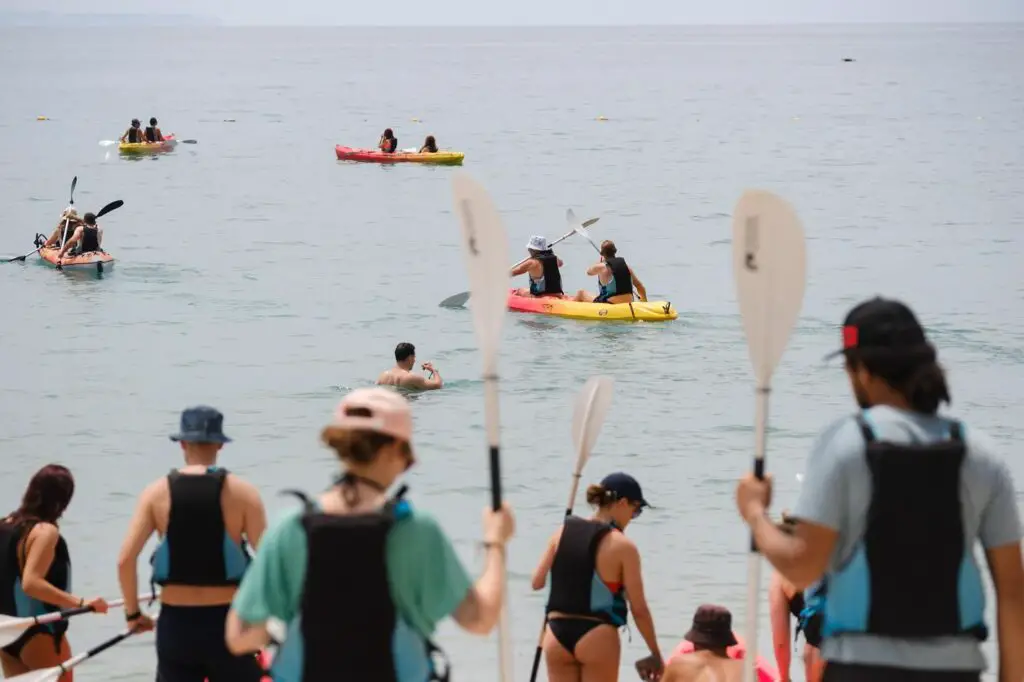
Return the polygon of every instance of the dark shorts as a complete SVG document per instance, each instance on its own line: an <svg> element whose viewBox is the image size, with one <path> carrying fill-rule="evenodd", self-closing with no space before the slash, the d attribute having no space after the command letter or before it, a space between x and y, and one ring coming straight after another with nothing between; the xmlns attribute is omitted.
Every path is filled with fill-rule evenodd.
<svg viewBox="0 0 1024 682"><path fill-rule="evenodd" d="M867 665L860 665L832 662L828 662L824 670L823 682L980 682L981 673L977 672L955 671L941 671L919 670Z"/></svg>
<svg viewBox="0 0 1024 682"><path fill-rule="evenodd" d="M16 659L21 660L21 651L30 640L37 635L43 634L47 635L52 639L56 652L59 653L64 632L63 629L55 633L51 628L44 624L34 624L28 628L13 642L2 648L2 650L9 655Z"/></svg>
<svg viewBox="0 0 1024 682"><path fill-rule="evenodd" d="M236 656L227 651L224 639L225 623L229 606L187 607L163 605L160 611L156 634L158 664L156 682L203 682L207 679L211 682L260 682L264 673L255 654Z"/></svg>

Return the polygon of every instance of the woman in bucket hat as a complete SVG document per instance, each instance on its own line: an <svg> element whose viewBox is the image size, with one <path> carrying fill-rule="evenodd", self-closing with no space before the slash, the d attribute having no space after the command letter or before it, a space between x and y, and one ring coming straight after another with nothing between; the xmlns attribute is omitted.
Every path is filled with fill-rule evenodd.
<svg viewBox="0 0 1024 682"><path fill-rule="evenodd" d="M313 499L295 491L304 504L269 531L233 603L225 635L230 649L241 652L260 648L270 641L265 623L272 617L288 624L287 639L275 657L272 672L275 682L294 682L334 679L340 675L410 682L447 679L447 664L431 638L438 623L449 615L468 632L485 635L496 625L501 609L505 545L513 534L514 522L509 507L484 513L484 547L486 562L482 576L473 584L444 532L433 518L404 501L405 485L391 496L386 492L416 462L412 442L412 416L408 400L392 390L378 387L353 390L340 402L332 422L321 432L321 440L338 455L342 473L326 492Z"/></svg>
<svg viewBox="0 0 1024 682"><path fill-rule="evenodd" d="M560 268L564 265L563 261L554 254L545 237L536 235L531 237L526 247L530 257L513 267L510 272L512 277L528 274L530 287L517 290L517 295L524 296L551 296L564 297L560 272Z"/></svg>

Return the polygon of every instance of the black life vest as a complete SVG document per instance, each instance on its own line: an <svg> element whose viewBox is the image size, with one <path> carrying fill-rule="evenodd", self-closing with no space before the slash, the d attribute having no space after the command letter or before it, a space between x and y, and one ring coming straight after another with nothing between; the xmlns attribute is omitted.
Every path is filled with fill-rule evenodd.
<svg viewBox="0 0 1024 682"><path fill-rule="evenodd" d="M128 137L127 142L133 144L142 142L142 131L134 126L129 129L128 133Z"/></svg>
<svg viewBox="0 0 1024 682"><path fill-rule="evenodd" d="M560 272L557 256L551 251L546 251L538 254L533 257L541 263L543 270L544 285L543 289L538 290L533 286L531 286L531 292L535 295L552 295L563 294Z"/></svg>
<svg viewBox="0 0 1024 682"><path fill-rule="evenodd" d="M234 543L226 532L221 501L227 470L212 467L205 475L187 475L173 469L167 476L170 495L170 506L167 533L152 556L153 574L152 583L162 585L217 586L238 585L251 560L246 542Z"/></svg>
<svg viewBox="0 0 1024 682"><path fill-rule="evenodd" d="M389 140L384 140L390 143L386 151L389 153L393 153L397 150L398 144L398 139L395 137L393 137Z"/></svg>
<svg viewBox="0 0 1024 682"><path fill-rule="evenodd" d="M612 272L615 289L614 296L628 294L632 295L632 279L629 268L624 258L615 256L617 257L605 257L605 262Z"/></svg>
<svg viewBox="0 0 1024 682"><path fill-rule="evenodd" d="M79 243L79 253L85 253L89 252L100 251L99 232L98 227L94 226L82 225L83 232L82 237Z"/></svg>
<svg viewBox="0 0 1024 682"><path fill-rule="evenodd" d="M922 638L970 634L983 641L989 633L984 623L985 596L980 572L965 538L961 497L961 471L966 452L960 422L952 422L948 441L906 444L878 441L863 415L856 415L865 443L865 453L872 480L872 493L865 534L844 567L829 575L823 632L826 637L842 633L866 633L897 638Z"/></svg>
<svg viewBox="0 0 1024 682"><path fill-rule="evenodd" d="M604 537L615 529L613 525L568 515L565 521L551 569L551 590L545 613L556 611L569 615L594 617L616 626L626 625L628 610L622 588L615 592L611 592L596 573L596 559L599 544ZM602 594L595 582L599 583L607 594Z"/></svg>
<svg viewBox="0 0 1024 682"><path fill-rule="evenodd" d="M270 673L284 666L300 666L301 670L291 670L287 678L310 682L328 682L338 679L339 671L348 671L358 677L372 677L375 682L407 682L398 677L395 660L396 628L407 626L397 613L388 582L386 546L389 533L396 522L412 512L402 497L406 491L405 486L379 510L362 514L340 515L323 513L305 494L298 491L286 491L302 500L305 507L301 522L307 536L308 558L299 615L293 626L301 631L301 663L289 651L290 637L276 657ZM420 661L427 665L429 677L417 682L448 681L449 667L443 653L426 637L407 630L419 643L412 644ZM435 656L444 659L444 671L439 674L434 663Z"/></svg>
<svg viewBox="0 0 1024 682"><path fill-rule="evenodd" d="M19 527L8 523L0 523L0 614L15 617L29 617L42 615L60 610L60 606L45 603L30 597L25 593L21 585L22 571L21 566L25 558L23 548L20 553L18 549L22 539L28 536L35 523L26 523ZM61 590L67 592L71 590L71 561L66 542L61 535L56 546L53 560L45 577L46 581ZM62 620L47 625L47 630L60 636L68 630L68 620Z"/></svg>
<svg viewBox="0 0 1024 682"><path fill-rule="evenodd" d="M157 132L156 134L157 128L150 126L145 129L145 138L147 142L154 142L158 141Z"/></svg>

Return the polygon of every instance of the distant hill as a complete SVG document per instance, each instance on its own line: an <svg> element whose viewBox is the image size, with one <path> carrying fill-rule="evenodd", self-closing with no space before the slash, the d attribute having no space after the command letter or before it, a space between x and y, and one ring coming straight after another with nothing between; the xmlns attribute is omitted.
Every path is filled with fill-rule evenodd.
<svg viewBox="0 0 1024 682"><path fill-rule="evenodd" d="M164 26L169 27L192 26L219 26L222 22L215 17L179 14L111 14L89 13L66 14L41 11L0 11L0 27L87 27Z"/></svg>

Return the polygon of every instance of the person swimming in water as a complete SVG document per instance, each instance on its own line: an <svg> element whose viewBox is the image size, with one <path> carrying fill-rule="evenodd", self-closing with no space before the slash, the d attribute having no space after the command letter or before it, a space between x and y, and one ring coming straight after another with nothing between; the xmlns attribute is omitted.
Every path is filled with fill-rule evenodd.
<svg viewBox="0 0 1024 682"><path fill-rule="evenodd" d="M386 128L378 143L378 147L381 152L388 153L393 153L397 150L398 140L395 136L391 128Z"/></svg>
<svg viewBox="0 0 1024 682"><path fill-rule="evenodd" d="M633 288L635 286L641 301L647 301L647 297L645 287L622 257L617 256L617 248L612 240L604 240L600 246L600 261L587 269L587 276L598 276L598 294L595 296L584 290L579 290L574 300L582 302L607 303L628 303L634 301Z"/></svg>
<svg viewBox="0 0 1024 682"><path fill-rule="evenodd" d="M130 127L125 132L120 139L122 143L126 142L132 144L141 143L145 141L144 136L139 119L132 119Z"/></svg>
<svg viewBox="0 0 1024 682"><path fill-rule="evenodd" d="M145 129L144 134L145 141L149 143L159 142L163 142L164 138L159 127L157 127L158 122L155 117L151 117L149 121L149 126Z"/></svg>
<svg viewBox="0 0 1024 682"><path fill-rule="evenodd" d="M531 256L511 269L511 276L515 277L527 273L529 277L529 288L522 288L517 290L517 296L551 296L564 297L560 273L560 268L564 265L563 261L554 254L545 237L536 235L531 237L526 248Z"/></svg>
<svg viewBox="0 0 1024 682"><path fill-rule="evenodd" d="M443 388L443 381L440 374L429 361L422 364L422 369L430 374L428 378L412 372L416 359L414 344L403 342L397 345L394 352L396 363L394 367L384 372L378 377L377 385L384 385L423 390L431 390Z"/></svg>
<svg viewBox="0 0 1024 682"><path fill-rule="evenodd" d="M438 149L434 135L428 135L425 140L424 145L420 148L419 153L437 153Z"/></svg>

